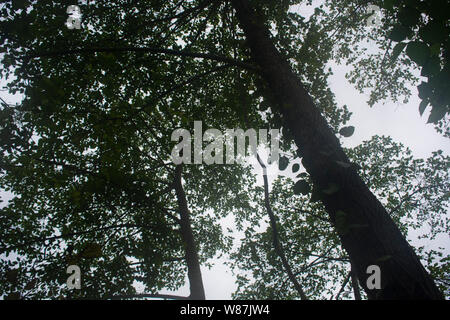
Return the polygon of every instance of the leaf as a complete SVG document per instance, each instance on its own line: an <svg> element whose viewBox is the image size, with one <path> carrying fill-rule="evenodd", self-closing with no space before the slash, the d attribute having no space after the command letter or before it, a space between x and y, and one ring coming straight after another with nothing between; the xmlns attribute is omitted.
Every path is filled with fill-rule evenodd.
<svg viewBox="0 0 450 320"><path fill-rule="evenodd" d="M11 292L13 293L9 293L5 298L5 300L20 300L21 298L21 296L19 292Z"/></svg>
<svg viewBox="0 0 450 320"><path fill-rule="evenodd" d="M448 31L446 31L446 29L443 24L435 21L431 21L425 26L420 29L419 32L421 39L430 44L440 43L444 41L448 35Z"/></svg>
<svg viewBox="0 0 450 320"><path fill-rule="evenodd" d="M395 0L384 0L386 1L382 2L382 8L386 9L387 10L392 11L395 3Z"/></svg>
<svg viewBox="0 0 450 320"><path fill-rule="evenodd" d="M17 269L13 269L6 272L6 277L8 282L13 283L13 284L16 283L18 275L19 270Z"/></svg>
<svg viewBox="0 0 450 320"><path fill-rule="evenodd" d="M37 281L37 279L34 279L29 282L27 284L24 289L26 290L30 290L34 288L35 288Z"/></svg>
<svg viewBox="0 0 450 320"><path fill-rule="evenodd" d="M439 57L435 56L429 58L425 65L422 67L421 76L428 77L435 75L437 75L440 71L440 61Z"/></svg>
<svg viewBox="0 0 450 320"><path fill-rule="evenodd" d="M395 25L388 38L396 42L400 42L406 39L408 36L410 32L407 28L401 25Z"/></svg>
<svg viewBox="0 0 450 320"><path fill-rule="evenodd" d="M294 164L292 168L292 172L295 173L298 171L299 171L300 167L300 165L296 163L297 164Z"/></svg>
<svg viewBox="0 0 450 320"><path fill-rule="evenodd" d="M295 177L299 178L303 178L306 179L308 176L309 175L305 172L303 172L299 174Z"/></svg>
<svg viewBox="0 0 450 320"><path fill-rule="evenodd" d="M347 126L349 127L344 127L340 129L339 133L343 136L346 137L350 137L354 134L355 128L354 126Z"/></svg>
<svg viewBox="0 0 450 320"><path fill-rule="evenodd" d="M446 109L440 106L433 106L428 120L427 123L433 123L435 124L445 117L446 111Z"/></svg>
<svg viewBox="0 0 450 320"><path fill-rule="evenodd" d="M422 100L419 106L419 111L421 116L422 116L425 110L428 105L428 101L426 100Z"/></svg>
<svg viewBox="0 0 450 320"><path fill-rule="evenodd" d="M101 256L102 254L102 246L98 244L94 243L90 243L86 244L84 249L81 254L81 257L84 258L97 258Z"/></svg>
<svg viewBox="0 0 450 320"><path fill-rule="evenodd" d="M401 23L405 26L411 27L415 26L419 23L421 15L420 11L419 11L415 8L408 6L406 6L399 11L398 18Z"/></svg>
<svg viewBox="0 0 450 320"><path fill-rule="evenodd" d="M279 163L279 170L282 171L286 169L288 167L289 163L289 159L287 157L283 156L281 158L280 156Z"/></svg>
<svg viewBox="0 0 450 320"><path fill-rule="evenodd" d="M419 98L420 98L423 100L429 97L432 93L432 89L428 82L422 82L418 87Z"/></svg>
<svg viewBox="0 0 450 320"><path fill-rule="evenodd" d="M301 194L305 195L309 193L311 190L311 188L309 184L306 180L300 180L296 182L294 186L294 194L298 195Z"/></svg>
<svg viewBox="0 0 450 320"><path fill-rule="evenodd" d="M441 45L438 43L436 43L432 45L431 44L430 51L431 56L439 56L441 51Z"/></svg>
<svg viewBox="0 0 450 320"><path fill-rule="evenodd" d="M77 265L79 262L81 257L78 255L73 255L75 256L69 255L65 257L66 263L69 265Z"/></svg>
<svg viewBox="0 0 450 320"><path fill-rule="evenodd" d="M406 49L406 52L410 59L415 62L419 65L424 66L427 61L427 60L430 55L431 54L430 49L426 43L418 41L412 41L414 42L409 42Z"/></svg>
<svg viewBox="0 0 450 320"><path fill-rule="evenodd" d="M14 10L23 9L26 7L27 3L27 1L25 0L14 0L13 2L12 0L12 5L14 9Z"/></svg>
<svg viewBox="0 0 450 320"><path fill-rule="evenodd" d="M404 49L406 47L406 43L402 42L399 43L394 46L392 53L391 60L392 61L398 60L397 59L400 54Z"/></svg>

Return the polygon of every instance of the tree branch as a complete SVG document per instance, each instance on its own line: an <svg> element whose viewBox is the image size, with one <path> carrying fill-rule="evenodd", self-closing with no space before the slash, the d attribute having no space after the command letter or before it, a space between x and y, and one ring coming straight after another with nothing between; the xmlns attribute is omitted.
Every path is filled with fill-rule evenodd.
<svg viewBox="0 0 450 320"><path fill-rule="evenodd" d="M32 53L24 56L22 60L27 61L33 58L52 57L56 57L64 55L77 54L90 54L102 52L112 53L129 52L135 52L155 54L162 54L190 58L197 58L226 63L248 70L255 71L259 70L254 66L245 62L222 56L216 54L204 53L199 53L188 51L162 48L140 47L92 47L90 48L84 48L52 51Z"/></svg>
<svg viewBox="0 0 450 320"><path fill-rule="evenodd" d="M335 300L338 300L340 295L343 291L345 287L349 281L351 277L352 272L349 272L342 285L339 291L335 297Z"/></svg>
<svg viewBox="0 0 450 320"><path fill-rule="evenodd" d="M275 216L271 208L269 197L268 184L266 168L265 164L262 161L258 154L256 154L259 163L263 169L264 188L265 196L265 206L271 222L273 237L273 243L275 250L280 258L289 278L298 292L302 300L309 300L304 292L302 287L298 281L293 273L291 268L287 260L281 243L280 243L278 231L277 229Z"/></svg>
<svg viewBox="0 0 450 320"><path fill-rule="evenodd" d="M117 300L125 299L142 298L151 298L177 300L188 300L191 298L187 297L174 295L162 294L149 294L146 293L142 294L138 294L122 295L112 296L106 299Z"/></svg>
<svg viewBox="0 0 450 320"><path fill-rule="evenodd" d="M25 241L23 244L8 247L4 247L0 248L0 252L2 252L15 249L40 242L53 241L60 239L69 238L73 236L75 236L87 234L92 232L109 230L110 229L120 228L129 227L127 228L134 227L139 227L139 226L135 224L131 224L127 223L127 224L114 225L110 226L97 228L84 231L67 233L62 235L49 237L45 238L37 238Z"/></svg>

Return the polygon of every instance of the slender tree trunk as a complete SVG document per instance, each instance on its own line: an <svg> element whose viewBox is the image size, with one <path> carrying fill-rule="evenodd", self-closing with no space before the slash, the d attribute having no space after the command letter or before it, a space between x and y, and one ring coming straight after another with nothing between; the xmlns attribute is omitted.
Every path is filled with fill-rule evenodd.
<svg viewBox="0 0 450 320"><path fill-rule="evenodd" d="M182 166L178 165L176 168L175 173L174 187L176 192L177 200L180 213L180 224L182 237L185 245L185 256L187 265L190 288L190 294L189 298L195 300L205 300L205 295L197 249L192 229L191 227L190 214L187 203L186 196L182 184Z"/></svg>
<svg viewBox="0 0 450 320"><path fill-rule="evenodd" d="M341 165L350 163L338 140L300 81L295 75L286 59L281 56L270 38L270 34L262 19L251 7L248 0L232 0L240 24L245 33L253 60L260 69L260 73L278 104L272 107L273 112L281 114L283 125L292 135L297 146L303 153L302 163L310 175L316 190L337 190L333 192L321 193L321 199L340 237L343 246L350 256L361 284L370 299L443 299L442 295L414 252L384 208L361 179L353 166ZM366 283L369 275L365 272L369 265L378 265L381 270L381 289L369 289Z"/></svg>

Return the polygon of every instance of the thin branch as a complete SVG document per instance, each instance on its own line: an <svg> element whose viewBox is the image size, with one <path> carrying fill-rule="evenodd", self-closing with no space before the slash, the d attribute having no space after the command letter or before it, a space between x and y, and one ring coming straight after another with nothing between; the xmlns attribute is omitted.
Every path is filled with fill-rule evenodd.
<svg viewBox="0 0 450 320"><path fill-rule="evenodd" d="M297 252L296 254L315 257L326 259L332 261L349 262L350 262L349 258L347 257L333 257L322 255L314 254L310 252Z"/></svg>
<svg viewBox="0 0 450 320"><path fill-rule="evenodd" d="M302 300L309 300L304 292L302 287L298 281L293 273L291 268L287 260L281 243L280 243L278 231L277 229L275 216L271 208L269 197L268 184L266 167L259 156L259 154L256 154L258 161L263 169L264 188L265 196L265 204L270 220L272 228L273 238L273 243L275 250L280 258L289 278L298 292Z"/></svg>
<svg viewBox="0 0 450 320"><path fill-rule="evenodd" d="M330 223L330 222L329 218L325 218L319 215L315 214L310 211L296 208L293 208L293 210L297 213L303 213L311 216L325 222Z"/></svg>
<svg viewBox="0 0 450 320"><path fill-rule="evenodd" d="M182 50L178 50L162 48L140 47L93 47L91 48L86 48L63 50L50 51L46 52L34 53L24 56L24 61L34 58L41 57L56 57L64 55L77 54L90 54L102 52L109 52L107 53L116 52L118 53L123 52L136 52L156 54L163 54L182 57L206 59L229 64L249 70L258 71L256 67L248 63L215 54L205 53L199 53Z"/></svg>
<svg viewBox="0 0 450 320"><path fill-rule="evenodd" d="M173 257L169 258L163 258L162 261L165 262L177 262L184 261L185 259L185 257ZM130 263L129 266L145 265L145 262L133 262L135 263Z"/></svg>
<svg viewBox="0 0 450 320"><path fill-rule="evenodd" d="M351 277L352 272L350 271L344 281L339 291L335 297L335 300L338 300L340 295L343 291L345 287L349 281Z"/></svg>
<svg viewBox="0 0 450 320"><path fill-rule="evenodd" d="M0 248L0 252L4 252L5 251L19 248L37 243L49 241L54 241L60 239L69 238L73 236L75 236L87 234L92 232L103 231L111 229L129 227L127 228L134 227L140 227L139 225L126 223L128 224L115 225L104 227L92 229L86 231L66 233L58 236L54 236L45 238L44 237L32 239L28 240L23 243L22 244L8 247L4 247Z"/></svg>
<svg viewBox="0 0 450 320"><path fill-rule="evenodd" d="M179 296L175 295L161 294L149 294L143 293L145 294L138 294L122 295L112 296L107 298L107 299L116 300L126 299L141 298L150 298L176 300L189 300L189 297Z"/></svg>
<svg viewBox="0 0 450 320"><path fill-rule="evenodd" d="M427 185L429 186L424 186L420 187L416 190L410 194L401 199L399 204L394 208L391 210L389 214L391 215L400 209L405 202L410 200L414 195L424 190L431 188L436 187L436 185Z"/></svg>

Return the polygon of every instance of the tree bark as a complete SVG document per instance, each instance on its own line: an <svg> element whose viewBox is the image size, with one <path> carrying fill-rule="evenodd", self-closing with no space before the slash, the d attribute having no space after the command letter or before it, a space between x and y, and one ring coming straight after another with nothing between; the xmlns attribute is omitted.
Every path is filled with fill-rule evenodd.
<svg viewBox="0 0 450 320"><path fill-rule="evenodd" d="M321 194L321 199L339 235L343 246L349 255L362 286L370 299L443 299L442 295L410 246L383 206L364 183L353 166L341 165L350 163L338 140L300 81L293 72L288 62L278 51L271 40L269 31L262 17L255 13L248 0L232 0L240 25L244 32L254 61L260 69L261 76L277 102L277 106L272 106L272 111L281 115L284 127L294 138L295 143L303 155L302 163L310 175L315 187ZM366 282L369 275L365 272L369 265L378 265L381 270L381 289L368 289ZM335 192L322 192L335 189Z"/></svg>
<svg viewBox="0 0 450 320"><path fill-rule="evenodd" d="M184 190L182 184L182 166L178 165L175 170L174 186L177 198L178 205L180 213L180 223L181 233L185 247L185 256L187 265L190 288L190 294L189 298L195 300L205 300L205 295L201 272L198 256L198 252L191 226L190 215Z"/></svg>

